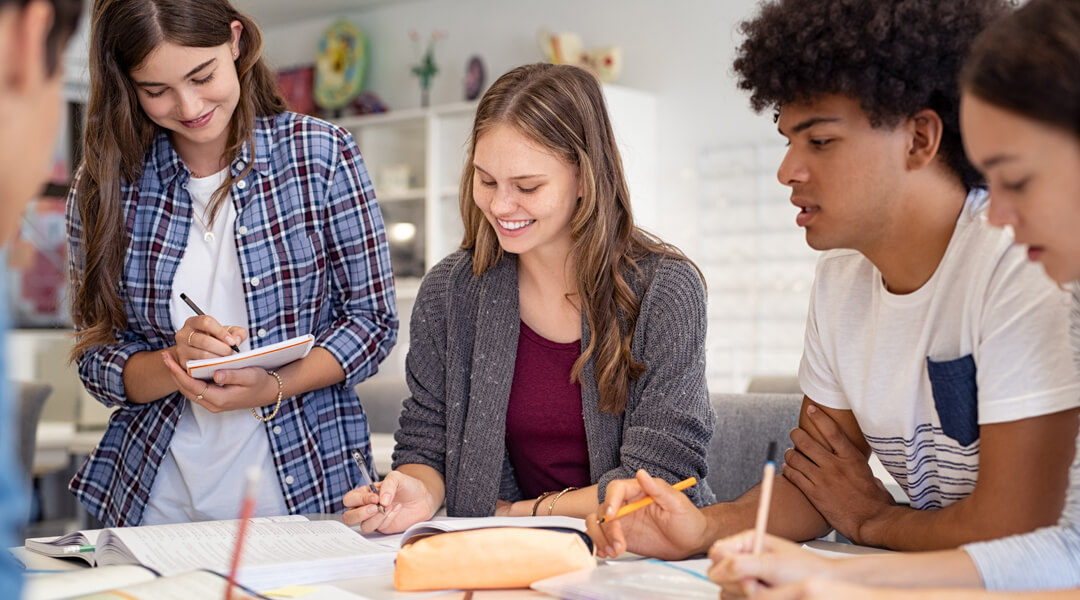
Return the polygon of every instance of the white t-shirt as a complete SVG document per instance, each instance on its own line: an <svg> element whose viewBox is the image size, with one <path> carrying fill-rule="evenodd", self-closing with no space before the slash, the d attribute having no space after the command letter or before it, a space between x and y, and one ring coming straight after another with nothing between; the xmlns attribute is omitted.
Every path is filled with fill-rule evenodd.
<svg viewBox="0 0 1080 600"><path fill-rule="evenodd" d="M254 464L262 472L255 507L256 516L272 516L288 514L264 424L255 419L248 409L214 413L185 400L185 407L154 481L141 525L238 518L244 491L245 471ZM213 193L225 179L227 170L208 177L190 179L186 187L191 197L193 214L187 245L175 275L170 306L173 325L177 332L194 313L179 297L182 292L189 296L203 311L223 324L248 329L249 325L234 230L237 213L232 202L226 198L212 227L213 240L206 239L207 207ZM250 347L246 340L239 348L246 351Z"/></svg>
<svg viewBox="0 0 1080 600"><path fill-rule="evenodd" d="M871 448L908 495L914 509L942 508L969 495L975 487L979 462L978 425L1019 420L1054 413L1080 405L1080 385L1069 339L1069 295L1047 279L1040 265L1028 261L1023 248L1013 245L1011 233L989 226L985 214L989 196L974 190L967 198L944 257L930 280L915 292L899 296L886 290L880 272L858 251L828 251L818 260L799 375L802 391L814 401L828 407L852 411Z"/></svg>

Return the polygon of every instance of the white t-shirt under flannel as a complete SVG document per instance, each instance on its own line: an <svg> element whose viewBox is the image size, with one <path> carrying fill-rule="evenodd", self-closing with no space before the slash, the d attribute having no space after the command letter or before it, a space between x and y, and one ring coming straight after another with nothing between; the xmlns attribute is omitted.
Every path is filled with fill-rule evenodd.
<svg viewBox="0 0 1080 600"><path fill-rule="evenodd" d="M973 191L968 197L942 261L929 281L913 293L898 296L886 290L879 271L860 253L848 250L826 252L819 260L812 293L799 376L801 388L810 399L826 407L852 411L871 448L908 495L914 509L942 508L969 495L975 487L979 463L979 425L1008 422L1059 412L1080 405L1080 380L1073 362L1068 330L1069 296L1048 280L1039 264L1028 262L1023 248L1013 245L1011 233L990 226L984 217L989 198L983 191Z"/></svg>
<svg viewBox="0 0 1080 600"><path fill-rule="evenodd" d="M289 514L267 437L266 424L255 419L247 409L213 413L197 404L188 401L155 478L141 523L147 525L237 518L244 494L245 471L253 465L262 473L256 493L255 516L273 516ZM178 297L183 291L196 302L202 310L224 324L248 330L249 323L234 232L237 213L230 197L223 203L212 226L213 239L204 239L206 219L200 221L198 215L206 215L213 194L226 178L227 169L208 177L190 179L187 184L192 204L193 219L185 252L176 271L170 306L175 331L179 331L194 312ZM250 350L250 339L241 344L242 351Z"/></svg>

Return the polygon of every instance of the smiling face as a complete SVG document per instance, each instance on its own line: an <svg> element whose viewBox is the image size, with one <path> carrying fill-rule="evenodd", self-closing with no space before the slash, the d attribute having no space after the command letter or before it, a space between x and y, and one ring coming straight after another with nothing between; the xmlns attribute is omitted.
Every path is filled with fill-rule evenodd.
<svg viewBox="0 0 1080 600"><path fill-rule="evenodd" d="M507 124L498 124L485 132L476 140L474 158L473 193L474 201L496 232L501 246L505 251L523 256L533 253L565 255L571 247L570 221L576 209L581 190L577 167L567 163Z"/></svg>
<svg viewBox="0 0 1080 600"><path fill-rule="evenodd" d="M1017 243L1027 246L1029 260L1040 261L1048 275L1057 282L1064 283L1080 279L1080 139L1068 132L990 104L970 94L965 94L961 104L961 123L966 150L974 165L985 174L990 186L989 222L997 226L1012 226Z"/></svg>
<svg viewBox="0 0 1080 600"><path fill-rule="evenodd" d="M779 131L789 142L785 157L777 172L778 181L792 189L791 202L800 210L795 223L806 230L807 243L816 250L847 248L864 251L877 240L888 225L898 182L905 172L904 158L907 141L903 128L873 127L857 100L842 95L825 95L811 102L786 104L782 107L778 121Z"/></svg>
<svg viewBox="0 0 1080 600"><path fill-rule="evenodd" d="M136 91L141 108L154 123L171 132L171 137L177 152L188 166L193 169L217 169L217 163L225 149L229 123L239 101L240 89L238 77L234 62L242 25L234 21L232 42L212 47L189 47L163 42L140 64L129 74Z"/></svg>

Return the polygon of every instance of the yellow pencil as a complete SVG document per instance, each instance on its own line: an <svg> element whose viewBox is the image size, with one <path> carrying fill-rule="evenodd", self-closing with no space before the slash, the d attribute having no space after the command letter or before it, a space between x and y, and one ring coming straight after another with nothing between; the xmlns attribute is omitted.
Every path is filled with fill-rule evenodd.
<svg viewBox="0 0 1080 600"><path fill-rule="evenodd" d="M640 509L654 502L653 497L646 497L626 505L619 509L614 518L617 519ZM676 490L682 491L693 486L697 483L696 477L690 477L671 486ZM604 523L607 519L603 516L598 518L598 523Z"/></svg>

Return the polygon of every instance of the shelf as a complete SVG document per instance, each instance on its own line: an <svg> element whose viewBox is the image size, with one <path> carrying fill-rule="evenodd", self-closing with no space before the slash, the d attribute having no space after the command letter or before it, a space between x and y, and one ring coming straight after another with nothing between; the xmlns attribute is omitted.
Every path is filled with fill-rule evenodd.
<svg viewBox="0 0 1080 600"><path fill-rule="evenodd" d="M356 127L364 127L373 125L388 124L397 124L409 121L417 121L422 123L427 116L428 111L421 109L404 109L406 110L393 111L364 115L355 115L333 119L332 122L346 129L352 129Z"/></svg>
<svg viewBox="0 0 1080 600"><path fill-rule="evenodd" d="M389 111L382 113L341 117L333 120L335 124L348 129L378 125L387 125L404 123L410 121L421 123L429 117L452 117L459 116L472 118L477 106L477 102L462 102L427 108L413 108Z"/></svg>
<svg viewBox="0 0 1080 600"><path fill-rule="evenodd" d="M375 191L376 200L379 202L400 202L416 200L423 200L426 195L426 188L410 188L410 189L390 191L381 191L377 189Z"/></svg>

